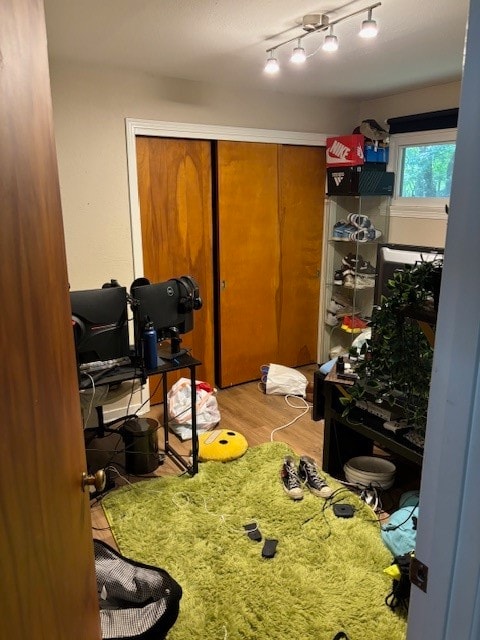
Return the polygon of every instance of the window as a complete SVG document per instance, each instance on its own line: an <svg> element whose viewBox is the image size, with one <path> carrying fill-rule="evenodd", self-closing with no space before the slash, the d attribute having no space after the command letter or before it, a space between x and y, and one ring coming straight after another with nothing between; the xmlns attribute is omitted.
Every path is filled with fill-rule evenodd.
<svg viewBox="0 0 480 640"><path fill-rule="evenodd" d="M392 214L397 215L407 215L415 217L445 217L445 207L449 201L455 153L456 139L456 128L431 131L415 132L392 135L390 139L390 155L389 170L395 172L395 191L392 203Z"/></svg>
<svg viewBox="0 0 480 640"><path fill-rule="evenodd" d="M400 180L399 193L400 197L449 197L450 193L455 147L455 143L438 143L432 144L407 146L402 148L401 157Z"/></svg>

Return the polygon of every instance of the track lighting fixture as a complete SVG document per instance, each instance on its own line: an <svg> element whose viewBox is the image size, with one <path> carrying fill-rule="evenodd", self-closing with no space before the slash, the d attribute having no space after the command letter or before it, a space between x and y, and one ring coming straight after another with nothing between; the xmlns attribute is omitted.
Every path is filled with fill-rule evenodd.
<svg viewBox="0 0 480 640"><path fill-rule="evenodd" d="M271 75L278 73L279 69L278 59L274 56L273 50L272 50L267 60L264 70L267 73Z"/></svg>
<svg viewBox="0 0 480 640"><path fill-rule="evenodd" d="M322 48L324 51L333 52L338 50L338 40L337 36L333 34L333 27L330 27L330 32L329 34L325 36L325 40L323 45Z"/></svg>
<svg viewBox="0 0 480 640"><path fill-rule="evenodd" d="M366 12L367 18L363 20L359 34L362 38L372 38L376 36L378 32L377 23L372 17L372 10L382 5L380 1L376 3L368 6L336 19L330 20L329 16L324 14L311 14L304 16L302 22L304 33L300 36L295 37L281 43L271 48L267 49L267 61L264 69L266 73L275 74L279 71L279 64L277 56L277 50L281 47L296 41L290 61L295 64L301 64L305 62L307 57L305 49L302 42L304 38L318 32L329 31L321 48L323 51L334 52L338 50L338 38L333 32L333 27L347 19ZM317 53L319 48L313 53Z"/></svg>
<svg viewBox="0 0 480 640"><path fill-rule="evenodd" d="M292 57L291 55L290 61L295 64L303 64L306 60L306 53L305 49L301 46L301 39L299 38L297 42L297 46L293 49Z"/></svg>
<svg viewBox="0 0 480 640"><path fill-rule="evenodd" d="M361 29L359 33L360 37L368 39L368 38L372 38L376 36L378 32L377 24L375 20L372 19L372 10L371 7L368 11L368 15L367 19L363 21Z"/></svg>

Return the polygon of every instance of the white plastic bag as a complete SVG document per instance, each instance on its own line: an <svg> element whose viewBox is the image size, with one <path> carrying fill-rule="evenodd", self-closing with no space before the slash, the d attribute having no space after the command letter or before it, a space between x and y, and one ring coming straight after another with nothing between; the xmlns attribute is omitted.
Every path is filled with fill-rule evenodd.
<svg viewBox="0 0 480 640"><path fill-rule="evenodd" d="M308 381L306 377L300 372L292 368L276 364L269 364L266 376L266 394L287 395L295 395L305 398Z"/></svg>
<svg viewBox="0 0 480 640"><path fill-rule="evenodd" d="M183 440L191 439L192 435L191 392L191 380L186 378L181 378L173 384L167 395L167 399L169 423L169 427ZM207 431L217 425L220 420L220 414L214 388L202 381L196 380L196 420L197 434Z"/></svg>

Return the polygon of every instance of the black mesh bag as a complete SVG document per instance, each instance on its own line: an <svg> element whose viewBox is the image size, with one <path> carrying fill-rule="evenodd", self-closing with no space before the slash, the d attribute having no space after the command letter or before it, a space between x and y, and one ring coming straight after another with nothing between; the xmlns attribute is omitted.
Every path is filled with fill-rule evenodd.
<svg viewBox="0 0 480 640"><path fill-rule="evenodd" d="M182 588L165 570L128 559L102 541L94 540L95 563L102 635L103 640L117 640L129 638L140 640L163 640L176 621L179 613L179 605L182 594Z"/></svg>

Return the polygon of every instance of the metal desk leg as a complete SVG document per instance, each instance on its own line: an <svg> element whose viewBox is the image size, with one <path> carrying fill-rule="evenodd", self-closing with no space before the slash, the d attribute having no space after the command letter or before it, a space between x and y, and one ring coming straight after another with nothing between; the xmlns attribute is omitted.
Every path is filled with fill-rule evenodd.
<svg viewBox="0 0 480 640"><path fill-rule="evenodd" d="M192 456L191 475L194 475L198 473L198 440L197 436L196 413L196 390L195 369L195 365L190 367L191 381L191 405L192 427Z"/></svg>
<svg viewBox="0 0 480 640"><path fill-rule="evenodd" d="M164 441L165 456L170 456L175 464L180 467L189 471L189 465L185 462L183 458L169 443L169 429L168 406L168 400L167 395L168 391L167 380L167 372L163 372L162 386L163 394L163 411Z"/></svg>
<svg viewBox="0 0 480 640"><path fill-rule="evenodd" d="M163 405L163 414L164 436L164 444L165 454L168 454L169 450L169 438L168 417L167 394L168 393L167 380L167 373L162 373L162 383Z"/></svg>
<svg viewBox="0 0 480 640"><path fill-rule="evenodd" d="M103 407L104 406L100 405L95 407L97 415L97 437L102 438L105 436L105 425L104 418Z"/></svg>
<svg viewBox="0 0 480 640"><path fill-rule="evenodd" d="M185 469L192 476L198 473L198 444L196 418L196 388L195 369L197 365L187 366L190 370L191 392L191 406L192 428L192 465L185 461L185 456L180 455L169 443L169 437L167 397L168 390L167 383L167 373L163 373L163 394L164 416L163 422L164 428L164 446L165 454L170 456L178 466Z"/></svg>

